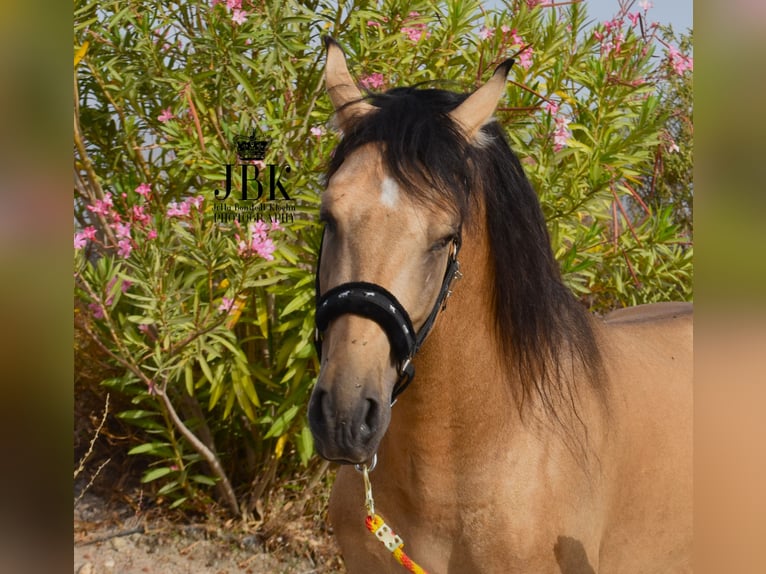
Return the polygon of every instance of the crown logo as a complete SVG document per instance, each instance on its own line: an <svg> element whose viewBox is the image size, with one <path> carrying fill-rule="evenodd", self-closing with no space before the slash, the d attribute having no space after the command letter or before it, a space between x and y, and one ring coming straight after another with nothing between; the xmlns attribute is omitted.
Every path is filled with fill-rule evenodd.
<svg viewBox="0 0 766 574"><path fill-rule="evenodd" d="M270 143L268 140L257 140L255 128L249 136L237 135L234 139L238 155L241 160L264 160L267 149Z"/></svg>

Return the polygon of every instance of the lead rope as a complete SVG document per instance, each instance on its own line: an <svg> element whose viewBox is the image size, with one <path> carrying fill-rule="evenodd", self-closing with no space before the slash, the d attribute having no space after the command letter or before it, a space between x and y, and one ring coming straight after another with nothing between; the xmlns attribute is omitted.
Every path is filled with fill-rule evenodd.
<svg viewBox="0 0 766 574"><path fill-rule="evenodd" d="M362 473L364 481L365 493L365 504L367 511L365 522L367 529L392 553L394 557L407 571L417 574L427 574L427 572L410 558L403 550L404 543L401 537L396 534L383 520L379 515L375 513L375 508L371 484L369 477L370 468L366 464L362 466L357 465L357 469ZM375 467L377 455L375 455L371 464L372 469Z"/></svg>

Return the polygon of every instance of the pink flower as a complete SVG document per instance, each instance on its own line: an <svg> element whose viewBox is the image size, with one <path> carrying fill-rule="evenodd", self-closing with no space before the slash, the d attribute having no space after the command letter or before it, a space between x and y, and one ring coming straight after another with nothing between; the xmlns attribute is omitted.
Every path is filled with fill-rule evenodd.
<svg viewBox="0 0 766 574"><path fill-rule="evenodd" d="M378 22L372 20L368 20L367 22L367 26L370 27L376 27L380 28L381 26L382 25Z"/></svg>
<svg viewBox="0 0 766 574"><path fill-rule="evenodd" d="M133 248L130 239L124 238L126 239L121 239L118 243L118 255L123 258L128 258L130 255Z"/></svg>
<svg viewBox="0 0 766 574"><path fill-rule="evenodd" d="M81 234L83 237L92 241L96 239L96 235L97 231L94 226L89 226L85 228L84 228Z"/></svg>
<svg viewBox="0 0 766 574"><path fill-rule="evenodd" d="M222 298L222 303L218 306L217 310L220 312L228 312L231 310L235 300L225 297Z"/></svg>
<svg viewBox="0 0 766 574"><path fill-rule="evenodd" d="M519 66L526 70L533 64L532 59L533 49L531 46L527 46L517 56ZM523 39L517 32L515 28L510 31L510 37L511 45L515 46L518 45L519 47L526 45Z"/></svg>
<svg viewBox="0 0 766 574"><path fill-rule="evenodd" d="M147 183L141 183L136 189L135 187L135 192L144 197L147 198L151 192L151 185Z"/></svg>
<svg viewBox="0 0 766 574"><path fill-rule="evenodd" d="M270 232L271 231L279 231L283 230L283 229L280 223L277 219L273 218L271 218Z"/></svg>
<svg viewBox="0 0 766 574"><path fill-rule="evenodd" d="M147 239L155 239L157 236L157 232L155 229L151 229L148 233L147 235Z"/></svg>
<svg viewBox="0 0 766 574"><path fill-rule="evenodd" d="M249 230L252 236L260 236L265 237L268 230L267 224L263 220L259 220L254 223L250 223Z"/></svg>
<svg viewBox="0 0 766 574"><path fill-rule="evenodd" d="M367 89L377 89L382 88L385 84L384 76L380 73L374 73L360 79L360 84Z"/></svg>
<svg viewBox="0 0 766 574"><path fill-rule="evenodd" d="M608 21L604 22L604 26L607 33L611 32L613 28L616 29L620 28L621 23L620 21L615 18L615 19Z"/></svg>
<svg viewBox="0 0 766 574"><path fill-rule="evenodd" d="M552 115L550 116L555 116L558 112L559 108L558 104L552 101L545 101L547 102L543 103L542 108L547 111Z"/></svg>
<svg viewBox="0 0 766 574"><path fill-rule="evenodd" d="M113 206L112 197L111 193L107 192L103 200L97 200L95 206L88 205L87 209L94 213L104 215L108 215L110 211Z"/></svg>
<svg viewBox="0 0 766 574"><path fill-rule="evenodd" d="M409 40L415 43L419 42L419 41L425 32L426 38L430 37L430 33L425 30L426 26L423 24L421 24L416 27L402 27L401 32L407 36Z"/></svg>
<svg viewBox="0 0 766 574"><path fill-rule="evenodd" d="M683 75L688 70L693 72L693 58L681 54L677 48L670 46L668 52L670 62L675 72L679 75Z"/></svg>
<svg viewBox="0 0 766 574"><path fill-rule="evenodd" d="M672 142L669 147L668 150L670 153L677 153L681 150L680 149L676 142Z"/></svg>
<svg viewBox="0 0 766 574"><path fill-rule="evenodd" d="M651 1L647 0L639 0L639 5L644 11L648 11L649 9L653 7L653 3Z"/></svg>
<svg viewBox="0 0 766 574"><path fill-rule="evenodd" d="M226 4L229 9L232 10L241 10L242 4L242 0L226 0Z"/></svg>
<svg viewBox="0 0 766 574"><path fill-rule="evenodd" d="M520 67L526 70L530 68L532 64L532 56L533 50L531 47L527 47L523 52L519 53L518 58L518 63Z"/></svg>
<svg viewBox="0 0 766 574"><path fill-rule="evenodd" d="M91 312L92 316L96 319L104 319L104 314L101 305L95 303L91 303L87 306Z"/></svg>
<svg viewBox="0 0 766 574"><path fill-rule="evenodd" d="M407 26L403 26L400 31L407 36L410 41L417 43L425 35L426 38L430 37L430 33L427 29L427 25L424 23L413 23ZM404 22L420 17L420 13L416 11L409 12L408 18Z"/></svg>
<svg viewBox="0 0 766 574"><path fill-rule="evenodd" d="M555 120L556 125L556 129L554 132L554 151L558 151L564 148L568 139L571 138L571 133L568 128L569 120L563 116L557 116Z"/></svg>
<svg viewBox="0 0 766 574"><path fill-rule="evenodd" d="M501 27L501 31L502 31L504 35L509 33L511 30L509 26L505 25L504 25L502 26Z"/></svg>
<svg viewBox="0 0 766 574"><path fill-rule="evenodd" d="M163 109L161 113L157 118L160 122L165 123L171 119L175 117L172 113L171 108L167 108Z"/></svg>
<svg viewBox="0 0 766 574"><path fill-rule="evenodd" d="M276 247L272 239L268 238L258 241L254 241L252 247L255 252L259 255L265 259L270 261L274 259L273 252L275 251Z"/></svg>
<svg viewBox="0 0 766 574"><path fill-rule="evenodd" d="M131 235L131 223L116 223L113 227L117 238L123 238L130 239Z"/></svg>
<svg viewBox="0 0 766 574"><path fill-rule="evenodd" d="M189 203L185 202L180 203L174 202L170 202L166 213L168 217L188 217L190 214L190 207Z"/></svg>
<svg viewBox="0 0 766 574"><path fill-rule="evenodd" d="M484 26L480 29L479 33L479 37L483 40L486 40L494 36L494 29Z"/></svg>
<svg viewBox="0 0 766 574"><path fill-rule="evenodd" d="M322 127L315 126L310 129L311 134L317 137L321 137L324 133L324 131Z"/></svg>
<svg viewBox="0 0 766 574"><path fill-rule="evenodd" d="M242 257L246 257L256 254L269 261L274 259L273 253L277 249L272 239L268 237L268 230L274 231L281 228L278 223L275 223L273 219L270 227L263 221L259 221L252 223L248 226L249 241L241 240L237 234L235 237L238 241L238 252Z"/></svg>
<svg viewBox="0 0 766 574"><path fill-rule="evenodd" d="M248 13L242 10L234 9L232 15L232 21L236 24L240 25L246 22L248 17Z"/></svg>
<svg viewBox="0 0 766 574"><path fill-rule="evenodd" d="M632 26L636 26L640 18L640 13L638 12L634 12L636 13L628 13L627 15L631 22Z"/></svg>
<svg viewBox="0 0 766 574"><path fill-rule="evenodd" d="M202 207L202 203L203 205L204 198L201 194L197 196L189 199L186 201L191 205L193 205L199 211Z"/></svg>
<svg viewBox="0 0 766 574"><path fill-rule="evenodd" d="M145 206L141 205L134 205L132 208L132 217L133 221L139 222L143 225L147 224L150 220L150 216L144 212Z"/></svg>
<svg viewBox="0 0 766 574"><path fill-rule="evenodd" d="M78 250L82 248L87 244L87 240L83 233L79 232L74 235L74 250Z"/></svg>

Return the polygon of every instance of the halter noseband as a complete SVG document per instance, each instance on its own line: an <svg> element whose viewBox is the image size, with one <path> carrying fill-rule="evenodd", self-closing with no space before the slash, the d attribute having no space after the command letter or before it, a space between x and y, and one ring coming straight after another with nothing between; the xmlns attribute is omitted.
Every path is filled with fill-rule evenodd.
<svg viewBox="0 0 766 574"><path fill-rule="evenodd" d="M452 281L461 277L457 256L462 243L460 230L452 240L452 247L442 284L435 303L425 322L417 333L406 310L394 295L380 285L366 282L350 282L339 285L320 295L319 273L324 235L323 231L317 266L315 286L316 293L315 344L318 355L321 361L322 338L331 321L344 314L355 314L372 320L380 325L388 337L392 352L396 359L399 378L393 388L391 399L391 406L414 378L415 372L412 360L432 329L440 311L446 308L446 300L452 293L450 289Z"/></svg>

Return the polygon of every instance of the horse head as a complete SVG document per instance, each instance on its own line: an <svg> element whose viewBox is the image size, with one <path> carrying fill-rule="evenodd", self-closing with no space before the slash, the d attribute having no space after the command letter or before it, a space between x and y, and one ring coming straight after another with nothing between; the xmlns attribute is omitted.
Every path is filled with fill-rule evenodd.
<svg viewBox="0 0 766 574"><path fill-rule="evenodd" d="M343 463L361 464L372 459L390 423L392 399L413 376L411 361L448 297L453 279L458 276L457 255L467 207L453 200L461 193L445 193L434 187L470 185L460 144L452 151L456 157L430 157L428 141L439 138L439 128L461 140L466 147L479 145L479 130L490 119L503 90L511 60L500 66L491 80L468 97L435 90L434 97L455 97L449 112L406 109L414 103L404 95L396 101L364 98L349 74L343 52L332 39L327 39L326 87L336 113L336 125L345 135L335 155L319 213L325 227L317 275L317 324L320 335L321 371L309 405L309 421L318 452L325 458ZM398 121L412 123L411 136L424 140L416 158L394 158L396 143L385 139L386 127ZM454 162L446 182L433 177L431 162ZM345 150L341 149L349 139L362 144Z"/></svg>

